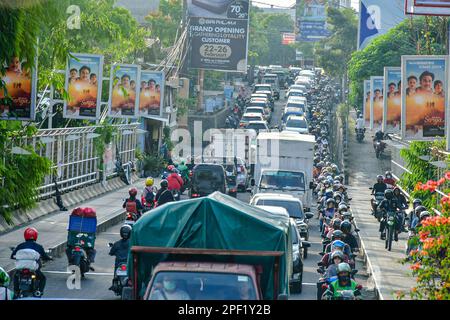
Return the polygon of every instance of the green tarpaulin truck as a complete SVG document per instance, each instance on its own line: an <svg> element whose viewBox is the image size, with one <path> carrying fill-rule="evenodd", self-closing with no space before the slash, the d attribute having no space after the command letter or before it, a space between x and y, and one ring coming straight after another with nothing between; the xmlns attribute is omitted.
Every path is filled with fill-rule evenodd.
<svg viewBox="0 0 450 320"><path fill-rule="evenodd" d="M240 299L273 299L286 298L289 293L289 279L292 272L292 250L289 217L283 217L249 205L229 196L216 192L207 197L168 203L144 215L133 227L131 238L128 266L132 287L125 289L123 297L134 299L193 299L235 300ZM173 297L170 292L178 292Z"/></svg>

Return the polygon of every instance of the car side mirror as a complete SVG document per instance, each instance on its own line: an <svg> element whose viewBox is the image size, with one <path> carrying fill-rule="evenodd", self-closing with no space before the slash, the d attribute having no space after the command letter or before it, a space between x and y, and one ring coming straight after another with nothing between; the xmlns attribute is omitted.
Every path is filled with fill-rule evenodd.
<svg viewBox="0 0 450 320"><path fill-rule="evenodd" d="M305 214L306 218L308 219L312 219L314 216L314 214L309 212Z"/></svg>

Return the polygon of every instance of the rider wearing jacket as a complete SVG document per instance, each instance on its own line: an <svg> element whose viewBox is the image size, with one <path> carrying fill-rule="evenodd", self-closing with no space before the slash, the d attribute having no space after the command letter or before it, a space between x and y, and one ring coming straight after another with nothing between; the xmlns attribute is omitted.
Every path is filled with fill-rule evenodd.
<svg viewBox="0 0 450 320"><path fill-rule="evenodd" d="M351 233L352 227L352 225L350 221L345 221L345 220L341 222L340 229L344 234L344 236L343 241L350 246L352 252L358 251L359 249L358 242L355 236Z"/></svg>
<svg viewBox="0 0 450 320"><path fill-rule="evenodd" d="M183 181L179 174L175 171L175 167L173 165L169 165L171 166L168 166L169 175L167 178L168 186L168 190L171 191L173 190L180 191L183 185Z"/></svg>
<svg viewBox="0 0 450 320"><path fill-rule="evenodd" d="M396 185L396 181L393 177L391 172L386 170L385 175L384 183L388 185L394 186Z"/></svg>
<svg viewBox="0 0 450 320"><path fill-rule="evenodd" d="M325 293L323 294L322 299L327 300L332 300L341 298L340 292L346 290L350 290L354 293L355 299L360 299L361 294L358 289L358 285L355 281L351 279L351 268L349 264L345 263L340 263L337 268L337 273L338 279L332 282L328 287Z"/></svg>
<svg viewBox="0 0 450 320"><path fill-rule="evenodd" d="M396 226L398 232L401 228L400 227L401 221L398 216L398 212L400 208L399 204L397 200L394 196L394 192L390 189L385 190L385 199L379 204L378 209L384 212L383 218L380 222L380 226L379 230L381 234L379 239L385 240L386 235L385 230L387 221L386 220L387 216L387 212L396 212L396 221L397 219ZM398 242L398 234L396 231L394 234L394 240Z"/></svg>
<svg viewBox="0 0 450 320"><path fill-rule="evenodd" d="M377 183L375 183L372 189L372 195L376 193L384 193L387 188L387 186L382 175L378 175L377 178Z"/></svg>
<svg viewBox="0 0 450 320"><path fill-rule="evenodd" d="M117 269L121 263L126 263L128 258L128 253L130 248L130 244L129 240L131 233L132 229L130 225L125 225L121 227L120 232L121 240L115 242L111 248L109 254L111 256L115 256L115 261L114 276ZM114 290L114 279L113 284L108 290Z"/></svg>
<svg viewBox="0 0 450 320"><path fill-rule="evenodd" d="M46 278L40 270L42 266L41 259L46 262L53 259L47 254L42 246L36 242L38 237L38 231L34 228L27 228L24 233L24 237L25 241L17 246L14 250L11 255L11 259L15 259L18 251L24 249L31 249L37 252L40 256L40 260L37 262L39 266L37 270L35 270L36 277L39 282L39 291L43 294L46 282ZM14 290L18 292L19 284L19 274L17 271L14 275Z"/></svg>
<svg viewBox="0 0 450 320"><path fill-rule="evenodd" d="M129 193L130 197L126 199L123 205L123 208L125 208L127 212L136 214L139 218L141 215L143 208L142 204L141 203L136 197L138 192L137 188L133 187L129 189Z"/></svg>
<svg viewBox="0 0 450 320"><path fill-rule="evenodd" d="M160 184L161 188L158 191L155 197L155 199L157 202L158 206L160 206L168 202L176 201L175 200L172 193L172 192L169 191L168 186L168 181L166 180L162 180Z"/></svg>

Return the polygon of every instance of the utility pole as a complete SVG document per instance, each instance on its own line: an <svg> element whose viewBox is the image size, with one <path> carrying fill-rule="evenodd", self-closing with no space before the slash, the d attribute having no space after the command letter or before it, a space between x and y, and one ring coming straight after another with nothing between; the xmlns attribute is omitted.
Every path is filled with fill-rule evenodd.
<svg viewBox="0 0 450 320"><path fill-rule="evenodd" d="M198 101L197 110L199 111L203 111L203 100L204 91L203 93L204 85L204 70L202 69L201 68L198 72Z"/></svg>

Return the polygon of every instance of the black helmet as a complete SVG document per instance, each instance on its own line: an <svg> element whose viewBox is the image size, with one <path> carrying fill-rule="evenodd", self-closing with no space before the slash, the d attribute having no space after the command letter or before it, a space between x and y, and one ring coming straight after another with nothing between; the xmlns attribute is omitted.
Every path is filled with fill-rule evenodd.
<svg viewBox="0 0 450 320"><path fill-rule="evenodd" d="M120 230L120 234L121 238L125 240L129 239L130 235L131 235L132 227L129 225L123 225Z"/></svg>
<svg viewBox="0 0 450 320"><path fill-rule="evenodd" d="M340 230L337 229L332 232L332 241L336 240L337 239L342 239L344 237L344 233Z"/></svg>
<svg viewBox="0 0 450 320"><path fill-rule="evenodd" d="M420 221L424 220L424 219L429 217L431 216L430 212L426 211L424 211L420 213Z"/></svg>
<svg viewBox="0 0 450 320"><path fill-rule="evenodd" d="M385 189L384 195L386 199L390 200L392 199L394 195L392 190L391 189L387 189L386 191Z"/></svg>
<svg viewBox="0 0 450 320"><path fill-rule="evenodd" d="M341 222L340 229L343 233L347 234L351 232L351 230L352 226L350 222L346 220L345 220Z"/></svg>
<svg viewBox="0 0 450 320"><path fill-rule="evenodd" d="M420 205L415 208L415 213L420 215L421 212L426 211L427 211L427 208L422 205Z"/></svg>
<svg viewBox="0 0 450 320"><path fill-rule="evenodd" d="M164 179L160 182L160 186L163 188L168 188L168 181L165 179Z"/></svg>
<svg viewBox="0 0 450 320"><path fill-rule="evenodd" d="M421 206L422 204L422 200L417 198L413 200L413 207L415 208L417 206Z"/></svg>
<svg viewBox="0 0 450 320"><path fill-rule="evenodd" d="M340 230L340 228L342 221L342 220L337 218L335 219L334 220L332 226L334 230Z"/></svg>

